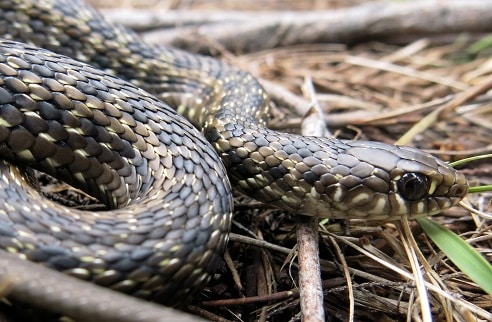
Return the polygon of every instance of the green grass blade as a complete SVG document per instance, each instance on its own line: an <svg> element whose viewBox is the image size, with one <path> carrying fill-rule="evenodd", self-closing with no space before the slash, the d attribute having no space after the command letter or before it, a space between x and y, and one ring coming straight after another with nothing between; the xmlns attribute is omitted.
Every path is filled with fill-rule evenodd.
<svg viewBox="0 0 492 322"><path fill-rule="evenodd" d="M480 155L462 159L449 163L450 166L455 167L468 163L474 161L490 158L492 158L492 154L483 154L485 155Z"/></svg>
<svg viewBox="0 0 492 322"><path fill-rule="evenodd" d="M448 257L455 265L473 281L478 284L481 288L489 294L492 295L492 265L473 248L457 235L446 228L426 218L421 218L416 220L422 228L432 240Z"/></svg>
<svg viewBox="0 0 492 322"><path fill-rule="evenodd" d="M468 189L468 193L474 193L483 192L492 191L492 185L483 185L481 186L477 186L471 187Z"/></svg>

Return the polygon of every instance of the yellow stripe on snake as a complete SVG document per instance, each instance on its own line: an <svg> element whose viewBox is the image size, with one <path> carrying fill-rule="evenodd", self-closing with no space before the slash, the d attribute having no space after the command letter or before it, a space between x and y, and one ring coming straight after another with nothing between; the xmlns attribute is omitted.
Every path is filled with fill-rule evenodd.
<svg viewBox="0 0 492 322"><path fill-rule="evenodd" d="M143 43L135 34L107 21L91 8L74 0L0 0L0 47L0 156L2 160L0 182L0 248L24 258L113 289L172 305L189 298L206 283L226 245L232 210L230 184L251 197L291 212L322 217L391 220L433 215L458 203L467 192L468 186L464 176L433 156L410 147L400 147L374 142L350 141L292 135L267 129L268 98L258 81L247 73L213 59ZM25 180L24 167L34 168L63 180L98 198L112 210L97 212L69 209L45 198ZM189 121L180 116L161 100L173 104Z"/></svg>

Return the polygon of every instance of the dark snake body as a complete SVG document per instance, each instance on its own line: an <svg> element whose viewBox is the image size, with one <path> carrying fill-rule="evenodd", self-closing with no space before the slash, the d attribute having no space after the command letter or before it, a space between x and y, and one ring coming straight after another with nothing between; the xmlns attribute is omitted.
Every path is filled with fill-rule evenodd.
<svg viewBox="0 0 492 322"><path fill-rule="evenodd" d="M6 40L0 41L0 155L5 160L0 167L0 197L5 201L0 210L0 247L22 257L117 290L173 305L190 296L208 280L226 244L232 209L229 179L236 188L255 198L291 212L325 217L394 220L435 214L458 203L468 190L465 178L445 163L417 149L376 143L299 136L267 130L268 100L263 89L251 75L216 60L171 49L145 45L137 36L121 27L107 22L91 8L72 0L46 1L0 0L0 33ZM32 167L64 180L96 197L114 210L95 212L67 209L43 197L27 183L17 165ZM173 105L201 130L207 139L185 119L148 92ZM14 42L9 40L22 41L57 53Z"/></svg>

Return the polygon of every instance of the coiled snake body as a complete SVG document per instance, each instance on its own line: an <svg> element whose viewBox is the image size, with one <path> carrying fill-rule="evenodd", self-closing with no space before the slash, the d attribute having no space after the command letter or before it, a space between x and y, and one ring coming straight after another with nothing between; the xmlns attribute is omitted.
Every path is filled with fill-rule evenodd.
<svg viewBox="0 0 492 322"><path fill-rule="evenodd" d="M229 179L235 187L255 198L292 212L326 217L394 220L435 214L459 202L468 189L463 176L438 159L416 149L378 143L306 137L276 132L266 128L268 102L265 92L251 75L215 60L171 49L146 45L125 28L106 22L97 12L74 0L0 0L0 33L5 40L0 41L0 152L1 158L0 197L5 201L0 208L0 247L25 258L114 289L172 304L191 295L206 282L226 244L232 209ZM24 166L32 167L64 180L96 197L107 205L110 211L95 212L67 209L41 196L24 178ZM203 134L166 105L147 92L175 105Z"/></svg>

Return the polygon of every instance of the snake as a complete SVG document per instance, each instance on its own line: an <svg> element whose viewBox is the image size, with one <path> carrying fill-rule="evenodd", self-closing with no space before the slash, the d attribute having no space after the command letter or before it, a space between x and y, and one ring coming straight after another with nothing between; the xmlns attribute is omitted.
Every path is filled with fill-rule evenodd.
<svg viewBox="0 0 492 322"><path fill-rule="evenodd" d="M216 59L144 42L133 32L115 22L108 21L94 9L78 0L0 0L0 199L0 249L19 257L114 290L173 306L189 301L209 280L227 244L233 209L232 188L266 204L292 213L329 218L393 221L434 215L458 203L468 192L468 183L464 175L436 157L415 148L376 142L302 136L268 129L270 100L259 81L249 73ZM68 208L42 195L34 182L31 168L60 179L96 198L107 207L99 211Z"/></svg>

